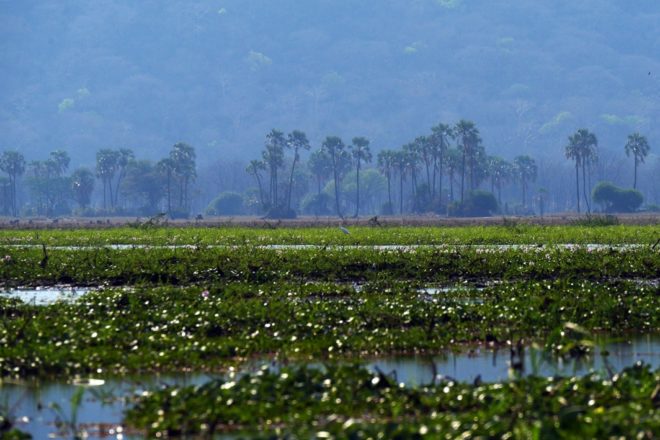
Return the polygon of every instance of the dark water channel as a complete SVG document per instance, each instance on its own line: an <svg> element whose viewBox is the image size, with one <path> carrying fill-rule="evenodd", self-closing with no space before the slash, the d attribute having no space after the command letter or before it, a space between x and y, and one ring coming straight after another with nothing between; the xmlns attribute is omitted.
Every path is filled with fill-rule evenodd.
<svg viewBox="0 0 660 440"><path fill-rule="evenodd" d="M10 416L14 418L18 428L33 435L36 440L57 437L66 438L70 436L65 429L57 429L56 420L66 421L72 417L71 397L83 386L84 391L82 403L78 409L76 424L87 431L88 438L128 439L141 437L126 431L121 425L123 413L131 404L131 397L166 385L200 385L221 375L188 374L171 376L131 377L101 381L91 387L84 381L39 383L35 382L0 382L0 402L8 407ZM362 361L368 368L395 376L397 381L411 386L430 383L434 380L453 380L471 382L478 378L485 383L510 379L510 364L511 354L509 349L480 349L461 353L432 356L384 357ZM639 362L649 363L654 369L660 367L660 335L644 335L624 341L601 342L592 355L581 360L560 361L556 359L544 359L540 351L529 348L524 351L522 375L532 374L545 376L566 375L582 375L592 371L607 373L608 369L615 372ZM252 363L237 373L255 372L265 364L277 369L280 365L268 359ZM61 406L61 415L51 408L53 403ZM601 349L608 350L609 356L602 356Z"/></svg>

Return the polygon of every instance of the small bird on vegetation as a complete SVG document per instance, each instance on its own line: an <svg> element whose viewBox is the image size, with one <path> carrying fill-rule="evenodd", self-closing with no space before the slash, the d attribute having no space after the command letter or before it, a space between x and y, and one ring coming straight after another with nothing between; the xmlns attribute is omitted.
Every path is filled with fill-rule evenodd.
<svg viewBox="0 0 660 440"><path fill-rule="evenodd" d="M349 235L350 235L350 231L346 228L342 226L339 227L339 228L344 234Z"/></svg>

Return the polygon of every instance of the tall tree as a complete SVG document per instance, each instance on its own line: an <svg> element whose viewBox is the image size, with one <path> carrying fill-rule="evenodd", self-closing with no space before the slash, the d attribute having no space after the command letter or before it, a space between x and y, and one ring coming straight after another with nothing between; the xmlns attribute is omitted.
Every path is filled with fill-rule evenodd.
<svg viewBox="0 0 660 440"><path fill-rule="evenodd" d="M650 148L647 138L636 132L628 136L628 140L625 146L625 151L627 156L633 155L634 159L634 181L633 188L636 189L637 181L637 171L639 163L644 163L645 159L649 152Z"/></svg>
<svg viewBox="0 0 660 440"><path fill-rule="evenodd" d="M352 155L356 164L356 211L354 217L359 217L360 199L360 174L361 164L371 162L372 156L369 145L370 145L370 141L363 137L356 137L352 139Z"/></svg>
<svg viewBox="0 0 660 440"><path fill-rule="evenodd" d="M379 170L385 177L387 181L388 201L389 210L393 211L392 197L391 192L391 182L392 174L395 164L395 152L391 150L383 150L378 153L377 158L377 162Z"/></svg>
<svg viewBox="0 0 660 440"><path fill-rule="evenodd" d="M8 174L10 192L9 197L9 203L12 216L16 217L18 215L17 202L17 180L25 171L26 162L23 155L16 151L4 151L0 157L0 170Z"/></svg>
<svg viewBox="0 0 660 440"><path fill-rule="evenodd" d="M266 136L265 149L262 154L263 159L269 170L270 175L269 198L269 204L271 209L277 209L279 204L278 197L278 171L284 164L284 149L286 146L286 139L283 132L275 129L272 129L270 133Z"/></svg>
<svg viewBox="0 0 660 440"><path fill-rule="evenodd" d="M461 161L461 204L464 200L465 176L468 163L474 159L472 157L480 136L478 130L473 122L464 120L461 120L456 124L455 129L456 136L459 142L458 146L462 154Z"/></svg>
<svg viewBox="0 0 660 440"><path fill-rule="evenodd" d="M454 200L454 187L455 175L461 167L462 154L458 148L448 148L446 154L446 162L448 174L450 189L449 200L453 202Z"/></svg>
<svg viewBox="0 0 660 440"><path fill-rule="evenodd" d="M249 164L246 169L247 173L255 178L257 182L258 186L259 194L262 210L266 210L266 203L264 195L263 186L261 180L261 171L266 171L266 166L264 162L259 160L251 160Z"/></svg>
<svg viewBox="0 0 660 440"><path fill-rule="evenodd" d="M502 185L512 177L512 164L501 158L496 156L490 156L488 159L488 174L491 180L491 192L495 193L495 189L497 189L498 200L498 204L500 207L502 203L501 198L501 191Z"/></svg>
<svg viewBox="0 0 660 440"><path fill-rule="evenodd" d="M426 181L428 186L428 190L431 191L432 184L431 179L431 170L433 163L433 150L431 141L430 137L424 136L419 136L413 141L414 149L418 155L425 167Z"/></svg>
<svg viewBox="0 0 660 440"><path fill-rule="evenodd" d="M126 166L125 174L120 189L126 201L136 207L142 215L154 215L158 213L159 209L158 205L165 195L165 191L163 187L165 182L165 177L158 169L158 164L154 165L150 160L130 160Z"/></svg>
<svg viewBox="0 0 660 440"><path fill-rule="evenodd" d="M334 136L327 136L322 145L322 149L330 158L332 165L333 176L334 184L335 198L336 212L339 217L343 218L340 207L339 190L339 178L342 156L345 146L341 138Z"/></svg>
<svg viewBox="0 0 660 440"><path fill-rule="evenodd" d="M109 149L100 149L96 155L96 176L101 179L103 186L103 209L107 211L107 200L106 195L109 189L110 206L113 207L113 200L114 202L112 182L117 169L117 164L119 156L117 151Z"/></svg>
<svg viewBox="0 0 660 440"><path fill-rule="evenodd" d="M116 182L115 186L113 206L118 206L119 189L122 182L125 177L126 173L126 169L130 162L135 160L134 154L132 150L125 148L120 148L117 152L117 159L116 168L118 173Z"/></svg>
<svg viewBox="0 0 660 440"><path fill-rule="evenodd" d="M413 142L404 145L402 149L404 154L403 157L405 161L406 171L409 176L410 174L411 186L411 190L413 198L413 201L416 200L417 192L417 176L418 166L420 159L420 154L418 150L417 145ZM413 208L417 208L415 205Z"/></svg>
<svg viewBox="0 0 660 440"><path fill-rule="evenodd" d="M514 160L514 165L518 179L520 180L522 189L522 206L526 208L526 202L527 182L536 180L538 169L534 159L526 155L516 156Z"/></svg>
<svg viewBox="0 0 660 440"><path fill-rule="evenodd" d="M397 171L399 176L399 181L400 211L400 215L403 215L403 211L404 189L403 183L405 180L408 167L408 158L406 153L401 150L396 150L393 155L393 164Z"/></svg>
<svg viewBox="0 0 660 440"><path fill-rule="evenodd" d="M169 157L162 159L156 164L156 172L165 180L166 188L166 201L167 213L170 217L172 214L172 183L175 167L173 160Z"/></svg>
<svg viewBox="0 0 660 440"><path fill-rule="evenodd" d="M323 149L320 149L311 153L307 162L307 167L311 173L315 176L317 184L317 194L320 195L322 183L328 178L333 169L330 157L327 154Z"/></svg>
<svg viewBox="0 0 660 440"><path fill-rule="evenodd" d="M94 175L91 170L84 168L78 168L71 174L71 182L73 195L76 201L83 210L91 204L91 197L94 186Z"/></svg>
<svg viewBox="0 0 660 440"><path fill-rule="evenodd" d="M567 158L575 161L576 171L576 182L577 208L578 214L580 210L579 170L582 169L583 192L588 211L590 210L586 189L586 167L589 162L595 160L597 144L597 137L586 129L579 129L574 134L569 137L569 141L565 149L565 154Z"/></svg>
<svg viewBox="0 0 660 440"><path fill-rule="evenodd" d="M291 198L294 174L295 167L300 158L300 150L310 150L311 147L306 135L303 131L295 130L288 135L286 146L293 150L294 156L291 168L291 172L287 192L287 213L291 208Z"/></svg>
<svg viewBox="0 0 660 440"><path fill-rule="evenodd" d="M68 169L70 162L70 158L67 152L60 150L56 150L51 152L48 159L47 159L46 163L50 170L50 174L54 177L60 177L64 175Z"/></svg>
<svg viewBox="0 0 660 440"><path fill-rule="evenodd" d="M169 155L173 169L174 175L179 183L179 209L186 212L190 210L189 185L196 177L196 155L194 147L182 142L173 145Z"/></svg>
<svg viewBox="0 0 660 440"><path fill-rule="evenodd" d="M449 146L449 139L454 139L454 132L450 126L442 123L432 127L431 144L433 159L433 169L432 196L435 197L436 179L436 172L439 177L438 182L438 192L442 198L442 189L443 167L445 161L444 157Z"/></svg>

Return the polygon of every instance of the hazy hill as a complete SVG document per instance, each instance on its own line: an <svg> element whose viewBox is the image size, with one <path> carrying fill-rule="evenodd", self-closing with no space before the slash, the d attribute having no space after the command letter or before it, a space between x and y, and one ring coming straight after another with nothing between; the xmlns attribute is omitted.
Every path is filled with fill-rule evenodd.
<svg viewBox="0 0 660 440"><path fill-rule="evenodd" d="M17 148L33 159L57 148L67 149L78 162L92 162L97 148L129 146L140 156L163 156L175 141L184 140L197 148L200 156L212 158L259 154L265 133L272 127L304 129L315 143L329 133L347 137L362 135L371 138L375 149L399 146L438 122L466 118L476 120L489 150L510 156L522 150L537 155L559 155L568 135L582 125L599 134L601 146L622 151L626 135L637 129L647 135L652 146L658 145L660 134L656 121L660 112L660 26L660 5L654 0L557 0L541 2L537 0L167 0L56 0L22 1L0 0L0 149Z"/></svg>

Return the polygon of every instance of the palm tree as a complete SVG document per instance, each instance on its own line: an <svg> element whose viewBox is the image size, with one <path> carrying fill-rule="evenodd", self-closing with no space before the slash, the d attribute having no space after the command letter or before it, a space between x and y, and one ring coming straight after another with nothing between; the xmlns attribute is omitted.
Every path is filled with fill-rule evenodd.
<svg viewBox="0 0 660 440"><path fill-rule="evenodd" d="M326 154L324 150L320 149L310 154L307 164L309 171L316 177L317 185L317 194L320 195L322 182L327 179L332 170L331 158Z"/></svg>
<svg viewBox="0 0 660 440"><path fill-rule="evenodd" d="M424 136L418 136L413 142L414 148L418 155L418 156L424 164L426 173L426 177L429 190L430 191L432 186L431 177L431 170L433 163L433 152L432 143L430 137Z"/></svg>
<svg viewBox="0 0 660 440"><path fill-rule="evenodd" d="M522 203L523 207L526 207L526 198L527 182L536 180L538 169L534 159L526 155L516 156L514 160L514 165L517 175L520 180L522 188Z"/></svg>
<svg viewBox="0 0 660 440"><path fill-rule="evenodd" d="M266 170L266 166L264 162L259 160L251 160L249 164L246 169L246 172L250 175L254 177L257 181L262 209L265 209L265 202L263 189L260 172Z"/></svg>
<svg viewBox="0 0 660 440"><path fill-rule="evenodd" d="M461 163L461 152L456 148L448 148L446 154L446 162L450 187L450 192L449 197L450 201L454 201L454 176L457 171L460 167Z"/></svg>
<svg viewBox="0 0 660 440"><path fill-rule="evenodd" d="M467 162L472 160L473 151L478 143L479 135L478 130L473 122L464 120L461 120L456 124L455 129L456 136L459 140L459 144L458 146L462 154L461 165L461 204L464 200L464 186L466 166Z"/></svg>
<svg viewBox="0 0 660 440"><path fill-rule="evenodd" d="M395 165L395 152L391 150L383 150L379 152L377 157L378 167L381 173L385 176L387 181L388 197L389 209L393 210L392 200L391 193L391 182L392 172Z"/></svg>
<svg viewBox="0 0 660 440"><path fill-rule="evenodd" d="M442 179L443 175L442 170L444 163L444 156L449 145L449 139L454 137L454 133L451 127L445 124L440 123L432 128L431 143L433 161L432 197L435 197L436 171L438 172L439 178L439 183L438 192L442 198Z"/></svg>
<svg viewBox="0 0 660 440"><path fill-rule="evenodd" d="M160 175L165 177L166 184L167 202L167 211L168 215L171 215L172 207L171 201L172 187L172 179L174 172L174 168L175 168L173 160L169 157L162 159L156 164L156 170ZM105 198L104 201L105 204Z"/></svg>
<svg viewBox="0 0 660 440"><path fill-rule="evenodd" d="M398 151L394 151L392 161L394 166L397 170L399 175L400 185L399 191L400 199L400 214L403 215L403 201L404 197L403 188L403 184L404 180L405 180L408 162L407 154L403 151L399 150Z"/></svg>
<svg viewBox="0 0 660 440"><path fill-rule="evenodd" d="M94 175L88 168L78 168L71 174L71 182L73 194L76 201L83 209L90 205L91 196L94 186Z"/></svg>
<svg viewBox="0 0 660 440"><path fill-rule="evenodd" d="M500 157L494 156L490 156L488 159L488 173L491 179L491 192L495 193L495 188L497 188L498 200L498 205L501 205L501 186L510 179L512 174L512 165L508 162Z"/></svg>
<svg viewBox="0 0 660 440"><path fill-rule="evenodd" d="M363 137L353 137L351 148L353 157L356 163L356 211L354 217L358 218L360 203L360 171L362 162L369 163L372 159L372 155L369 147L370 141Z"/></svg>
<svg viewBox="0 0 660 440"><path fill-rule="evenodd" d="M569 142L565 149L565 155L567 159L575 161L576 190L577 212L580 213L580 201L579 178L579 171L581 160L580 149L579 144L580 140L577 133L569 137Z"/></svg>
<svg viewBox="0 0 660 440"><path fill-rule="evenodd" d="M300 150L309 150L311 147L305 133L301 131L295 130L289 134L286 144L286 147L292 149L294 153L294 159L291 167L291 171L287 193L287 213L290 209L292 189L295 165L300 158L299 154Z"/></svg>
<svg viewBox="0 0 660 440"><path fill-rule="evenodd" d="M26 163L23 155L16 151L5 151L0 158L0 170L1 170L8 174L10 191L10 204L12 216L16 217L18 213L17 210L16 184L17 178L25 172Z"/></svg>
<svg viewBox="0 0 660 440"><path fill-rule="evenodd" d="M569 137L569 142L565 149L566 157L575 161L576 167L576 188L578 213L580 212L579 179L579 169L582 168L583 194L589 212L590 208L586 190L586 164L593 162L596 158L596 150L598 142L595 135L586 129L579 129L576 133Z"/></svg>
<svg viewBox="0 0 660 440"><path fill-rule="evenodd" d="M173 146L169 154L173 168L174 175L179 179L179 208L187 212L190 206L188 192L190 182L196 178L196 154L193 146L180 142Z"/></svg>
<svg viewBox="0 0 660 440"><path fill-rule="evenodd" d="M284 149L286 145L286 140L283 132L273 129L266 137L265 149L262 154L264 162L267 164L270 174L269 199L270 208L277 209L278 203L278 169L282 167L284 163Z"/></svg>
<svg viewBox="0 0 660 440"><path fill-rule="evenodd" d="M60 177L65 173L69 166L70 162L70 158L67 152L61 150L57 150L50 153L50 157L46 161L47 165L51 171L54 177Z"/></svg>
<svg viewBox="0 0 660 440"><path fill-rule="evenodd" d="M117 165L118 177L116 182L113 205L117 206L118 202L119 188L122 181L125 177L126 173L126 169L130 162L136 159L133 152L132 149L122 148L117 151L118 156L117 161Z"/></svg>
<svg viewBox="0 0 660 440"><path fill-rule="evenodd" d="M650 148L647 138L636 132L628 136L628 140L625 146L625 152L628 157L632 154L634 157L634 181L633 188L636 189L637 179L637 169L639 164L644 162L645 157L648 155Z"/></svg>
<svg viewBox="0 0 660 440"><path fill-rule="evenodd" d="M410 143L403 146L403 157L405 161L406 171L411 177L411 189L413 200L416 198L417 190L417 178L418 164L420 160L420 155L416 143Z"/></svg>
<svg viewBox="0 0 660 440"><path fill-rule="evenodd" d="M334 183L335 199L336 209L337 215L341 218L343 218L340 208L339 191L339 172L341 164L342 156L345 146L341 138L334 136L327 136L322 145L322 149L331 159Z"/></svg>
<svg viewBox="0 0 660 440"><path fill-rule="evenodd" d="M106 210L107 206L106 193L109 188L110 201L111 207L114 199L113 194L112 181L117 168L118 156L118 152L110 149L100 149L96 155L96 176L101 179L103 186L103 209Z"/></svg>

